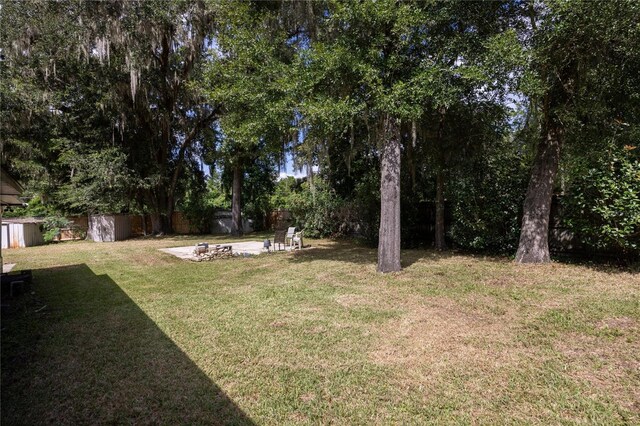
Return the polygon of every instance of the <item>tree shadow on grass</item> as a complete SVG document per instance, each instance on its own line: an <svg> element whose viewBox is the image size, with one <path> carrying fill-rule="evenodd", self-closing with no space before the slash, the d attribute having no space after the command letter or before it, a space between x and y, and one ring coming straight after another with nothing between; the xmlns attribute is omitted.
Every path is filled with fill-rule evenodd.
<svg viewBox="0 0 640 426"><path fill-rule="evenodd" d="M35 270L33 288L35 295L27 294L11 301L8 309L3 308L1 362L2 378L1 411L3 424L132 424L253 424L252 420L214 383L197 366L119 287L108 275L95 275L85 264L64 267Z"/></svg>
<svg viewBox="0 0 640 426"><path fill-rule="evenodd" d="M628 274L626 273L636 274L640 272L640 261L629 261L625 259L605 258L601 258L591 259L586 256L582 257L563 254L556 254L551 256L554 262L565 265L576 266L586 268L598 273L603 273L609 275Z"/></svg>
<svg viewBox="0 0 640 426"><path fill-rule="evenodd" d="M345 262L360 265L377 265L377 249L348 240L333 240L319 244L308 245L301 251L296 250L293 256L288 256L288 261L294 263L304 263L318 261L330 261ZM502 255L453 249L453 250L438 251L431 248L419 248L415 249L401 249L401 264L403 269L421 261L436 262L443 260L454 258L466 259L473 258L483 262L499 264L507 264L514 263L512 258ZM570 265L585 267L601 273L613 274L636 273L640 270L640 264L625 266L595 262L578 258L565 256L561 258L554 258L554 262ZM545 267L544 265L526 264L522 266L531 268L537 266Z"/></svg>
<svg viewBox="0 0 640 426"><path fill-rule="evenodd" d="M377 249L345 240L334 240L327 244L326 243L319 246L308 247L300 251L296 251L294 255L289 258L291 262L298 263L311 262L320 260L345 262L363 265L377 265ZM455 252L443 251L438 251L431 249L403 249L401 252L401 264L403 268L408 267L415 263L425 259L436 261L449 258L456 256Z"/></svg>

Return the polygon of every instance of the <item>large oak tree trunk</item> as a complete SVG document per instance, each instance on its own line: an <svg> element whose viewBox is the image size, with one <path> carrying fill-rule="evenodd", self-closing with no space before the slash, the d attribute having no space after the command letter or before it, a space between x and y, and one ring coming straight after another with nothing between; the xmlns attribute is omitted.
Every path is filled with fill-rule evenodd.
<svg viewBox="0 0 640 426"><path fill-rule="evenodd" d="M232 196L232 219L231 234L234 236L239 236L243 235L243 228L241 210L242 195L243 175L243 171L241 166L238 162L234 167L233 173Z"/></svg>
<svg viewBox="0 0 640 426"><path fill-rule="evenodd" d="M173 225L173 214L175 210L175 201L173 193L168 197L168 202L167 206L164 227L165 233L169 234L174 232Z"/></svg>
<svg viewBox="0 0 640 426"><path fill-rule="evenodd" d="M172 232L171 223L166 214L171 214L173 209L169 208L170 199L165 188L157 188L149 193L149 197L152 207L152 211L150 215L151 219L152 233L156 235L161 234L167 234Z"/></svg>
<svg viewBox="0 0 640 426"><path fill-rule="evenodd" d="M400 255L401 230L400 213L400 160L401 156L400 129L398 119L386 116L384 123L383 138L381 157L381 181L380 185L381 199L381 208L378 251L378 272L392 272L401 270Z"/></svg>
<svg viewBox="0 0 640 426"><path fill-rule="evenodd" d="M171 177L171 182L168 189L166 210L167 214L165 228L166 233L173 233L173 214L175 210L176 202L176 193L178 181L183 168L185 155L188 149L190 148L198 134L209 125L216 115L216 111L215 109L208 114L195 124L184 140L181 144L178 153L176 164ZM172 135L168 135L169 139Z"/></svg>
<svg viewBox="0 0 640 426"><path fill-rule="evenodd" d="M164 229L165 229L163 224L164 222L163 218L164 216L159 213L155 212L150 215L152 228L152 234L160 234L164 233Z"/></svg>
<svg viewBox="0 0 640 426"><path fill-rule="evenodd" d="M545 126L546 130L538 145L531 176L523 208L523 214L520 238L515 261L521 263L541 263L550 261L549 246L548 241L550 212L555 179L558 171L560 156L560 132L559 128L550 123Z"/></svg>
<svg viewBox="0 0 640 426"><path fill-rule="evenodd" d="M436 178L436 209L435 232L435 248L438 250L446 250L445 233L445 215L444 192L444 174L442 170L438 170Z"/></svg>
<svg viewBox="0 0 640 426"><path fill-rule="evenodd" d="M147 230L146 215L143 210L141 216L141 220L142 230L143 236L147 236Z"/></svg>

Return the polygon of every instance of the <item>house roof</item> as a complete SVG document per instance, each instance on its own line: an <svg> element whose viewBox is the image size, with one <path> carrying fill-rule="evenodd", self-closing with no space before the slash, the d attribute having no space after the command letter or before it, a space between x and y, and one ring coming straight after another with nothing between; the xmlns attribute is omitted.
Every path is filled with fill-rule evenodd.
<svg viewBox="0 0 640 426"><path fill-rule="evenodd" d="M3 169L1 170L0 185L0 201L1 205L23 205L24 203L19 197L23 190L22 186Z"/></svg>

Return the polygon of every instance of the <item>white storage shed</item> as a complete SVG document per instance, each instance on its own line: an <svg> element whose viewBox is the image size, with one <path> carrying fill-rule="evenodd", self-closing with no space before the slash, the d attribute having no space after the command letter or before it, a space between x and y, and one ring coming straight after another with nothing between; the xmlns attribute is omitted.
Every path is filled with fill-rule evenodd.
<svg viewBox="0 0 640 426"><path fill-rule="evenodd" d="M2 222L1 234L2 232L1 246L3 249L29 247L44 244L44 239L40 227L40 222L34 220L24 219L4 219Z"/></svg>
<svg viewBox="0 0 640 426"><path fill-rule="evenodd" d="M110 242L124 240L131 236L131 221L129 215L90 215L88 221L88 237L94 241L99 242Z"/></svg>

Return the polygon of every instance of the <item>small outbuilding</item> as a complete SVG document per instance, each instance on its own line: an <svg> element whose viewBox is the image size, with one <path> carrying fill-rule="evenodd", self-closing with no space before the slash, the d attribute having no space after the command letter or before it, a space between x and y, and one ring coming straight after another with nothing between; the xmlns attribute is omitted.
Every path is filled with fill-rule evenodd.
<svg viewBox="0 0 640 426"><path fill-rule="evenodd" d="M40 228L42 223L36 219L3 219L2 224L2 237L1 246L3 249L29 247L44 244L44 239Z"/></svg>
<svg viewBox="0 0 640 426"><path fill-rule="evenodd" d="M128 215L91 215L88 219L88 237L94 241L99 242L110 242L124 240L131 236L131 221Z"/></svg>
<svg viewBox="0 0 640 426"><path fill-rule="evenodd" d="M226 210L222 211L219 211L214 214L212 221L211 232L214 234L230 234L232 229L232 215L231 211ZM253 220L243 219L243 232L248 233L253 232Z"/></svg>

